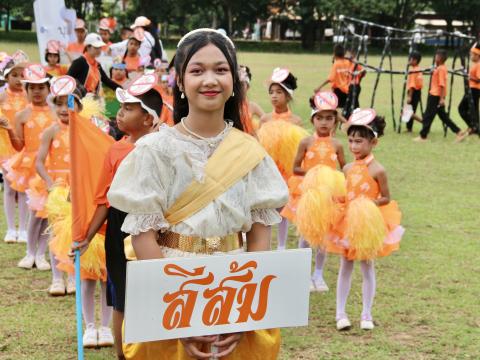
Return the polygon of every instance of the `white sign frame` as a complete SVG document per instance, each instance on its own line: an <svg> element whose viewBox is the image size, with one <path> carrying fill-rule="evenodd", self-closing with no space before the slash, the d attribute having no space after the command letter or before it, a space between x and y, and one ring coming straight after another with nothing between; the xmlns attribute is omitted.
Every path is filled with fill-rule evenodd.
<svg viewBox="0 0 480 360"><path fill-rule="evenodd" d="M127 264L127 278L125 312L125 343L133 343L172 339L194 336L222 334L264 329L303 326L308 325L310 284L311 280L311 248L278 251L248 252L231 255L219 255L137 261L132 261ZM184 316L180 315L180 320L175 323L175 317L163 316L167 313L179 315L181 306L173 306L181 303L183 299L191 299L196 292L196 301L190 316L186 317L190 326L181 326ZM225 299L228 292L233 300L227 320L222 323L220 315L216 317L214 311L209 311L221 304L212 299ZM240 312L242 306L237 297L239 289L245 295L248 284L252 284L248 289L256 289L249 308L253 312ZM178 292L182 283L193 279L197 280L207 278L204 282L210 281L209 273L213 274L214 280L208 284L195 284L191 282L184 286L184 291L169 302L164 301L165 294L169 292L173 294ZM266 310L261 313L258 308L260 288L264 290L264 294L268 292L268 300ZM228 277L246 275L250 270L252 275L250 281L228 280L224 282L220 291L220 281ZM256 269L251 267L239 271L244 265L257 263ZM216 295L207 292L206 299L204 292L211 288ZM217 323L206 325L205 320L211 323L217 318ZM191 275L203 268L202 274ZM246 322L238 322L242 315ZM232 268L234 261L239 266ZM260 318L255 321L251 316ZM187 297L185 291L191 291ZM165 274L166 269L171 275ZM248 296L243 296L243 302ZM245 318L246 313L251 314Z"/></svg>

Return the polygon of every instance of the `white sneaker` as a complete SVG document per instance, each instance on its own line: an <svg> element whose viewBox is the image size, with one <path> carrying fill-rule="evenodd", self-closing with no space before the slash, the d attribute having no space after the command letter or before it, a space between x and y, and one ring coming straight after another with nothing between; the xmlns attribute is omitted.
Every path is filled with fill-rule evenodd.
<svg viewBox="0 0 480 360"><path fill-rule="evenodd" d="M108 327L100 327L98 330L98 346L103 347L109 347L113 346L114 342L114 340L112 332L110 328Z"/></svg>
<svg viewBox="0 0 480 360"><path fill-rule="evenodd" d="M338 331L341 331L348 330L351 328L351 324L348 318L343 318L339 320L338 319L336 326Z"/></svg>
<svg viewBox="0 0 480 360"><path fill-rule="evenodd" d="M312 283L314 287L314 289L313 291L321 292L325 292L329 291L329 288L325 282L323 278L319 278L315 279L312 279Z"/></svg>
<svg viewBox="0 0 480 360"><path fill-rule="evenodd" d="M17 241L20 243L27 243L27 231L25 230L21 230L19 231L18 232Z"/></svg>
<svg viewBox="0 0 480 360"><path fill-rule="evenodd" d="M98 330L94 328L96 327L87 326L84 333L83 338L83 347L86 348L94 348L98 346L97 331Z"/></svg>
<svg viewBox="0 0 480 360"><path fill-rule="evenodd" d="M66 291L66 292L68 295L75 294L76 290L76 286L75 279L73 278L68 278L67 282Z"/></svg>
<svg viewBox="0 0 480 360"><path fill-rule="evenodd" d="M360 327L363 330L373 330L375 326L372 320L361 320Z"/></svg>
<svg viewBox="0 0 480 360"><path fill-rule="evenodd" d="M9 229L9 231L8 229L4 238L4 242L7 243L16 243L17 241L17 231L15 230Z"/></svg>
<svg viewBox="0 0 480 360"><path fill-rule="evenodd" d="M51 267L49 263L47 261L44 256L37 256L35 259L35 264L38 270L42 271L46 271L51 269Z"/></svg>
<svg viewBox="0 0 480 360"><path fill-rule="evenodd" d="M27 269L31 269L33 266L35 262L35 257L33 256L28 255L18 262L17 266L21 268Z"/></svg>
<svg viewBox="0 0 480 360"><path fill-rule="evenodd" d="M53 280L51 286L50 286L48 291L51 296L64 296L65 294L65 285L63 279L55 279L57 280Z"/></svg>

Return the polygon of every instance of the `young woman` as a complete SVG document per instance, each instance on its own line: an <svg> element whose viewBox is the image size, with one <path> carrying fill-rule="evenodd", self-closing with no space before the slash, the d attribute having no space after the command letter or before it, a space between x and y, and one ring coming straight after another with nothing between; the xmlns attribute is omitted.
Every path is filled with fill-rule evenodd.
<svg viewBox="0 0 480 360"><path fill-rule="evenodd" d="M282 207L287 200L288 190L274 163L254 139L241 131L240 108L243 98L234 46L230 39L213 29L199 29L184 36L179 42L175 59L177 81L174 91L174 118L176 123L174 127L162 126L159 131L146 136L136 143L136 147L124 160L117 172L107 197L113 206L128 213L122 228L126 232L132 234L132 244L138 259L154 259L208 253L195 247L213 235L223 239L208 255L242 251L241 232L246 232L247 251L262 251L270 249L270 226L280 221L276 208ZM185 359L235 356L241 358L261 357L265 359L276 359L279 349L279 330L264 330L259 331L125 345L124 352L127 359L144 359L147 354L160 354L165 358ZM229 172L233 179L218 192L208 191L209 202L205 205L197 203L198 209L182 216L174 222L169 211L183 195L190 202L184 190L195 180L199 185L204 178L214 172L222 174ZM186 237L191 239L190 247L181 240ZM219 352L214 356L210 348L213 344ZM212 164L206 171L206 163Z"/></svg>

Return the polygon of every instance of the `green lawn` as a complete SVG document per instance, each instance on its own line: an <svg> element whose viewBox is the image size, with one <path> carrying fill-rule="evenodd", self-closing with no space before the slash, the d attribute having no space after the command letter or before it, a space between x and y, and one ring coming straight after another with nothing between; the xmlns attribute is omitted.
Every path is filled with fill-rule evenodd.
<svg viewBox="0 0 480 360"><path fill-rule="evenodd" d="M480 359L480 317L480 264L479 260L480 240L480 196L480 145L478 137L470 137L462 144L454 144L452 133L445 139L438 118L435 122L429 144L412 143L412 135L394 133L391 126L389 77L383 76L377 93L376 108L378 113L387 115L388 128L375 153L377 158L387 168L392 195L399 203L404 215L403 224L407 230L398 253L377 262L377 295L374 307L374 316L377 326L373 332L361 332L358 325L361 309L361 273L356 269L348 307L349 314L354 326L350 332L338 333L335 329L335 286L339 263L338 256L330 256L327 262L325 278L331 290L325 294L312 294L311 299L310 323L308 327L283 330L282 359ZM14 264L24 255L24 245L8 245L0 243L0 359L75 359L75 335L74 298L49 298L46 292L49 282L49 274L17 269ZM327 75L330 64L330 56L253 53L240 53L240 63L249 65L254 75L250 97L266 109L270 109L265 82L274 66L286 66L297 76L299 85L292 108L309 124L307 100L313 90ZM369 104L375 76L369 73L363 84L361 104ZM86 359L114 359L112 350L86 350ZM453 105L457 105L464 91L458 79L454 91ZM403 77L395 76L397 115ZM393 65L398 69L403 69L406 58L396 57ZM22 46L33 58L38 57L35 46ZM466 128L454 107L452 117L462 128ZM289 247L296 247L295 229L291 228ZM11 51L15 47L0 43L0 50ZM380 58L372 56L369 60L372 64L378 64ZM339 133L338 136L346 146L345 136ZM431 59L424 59L424 65L430 64Z"/></svg>

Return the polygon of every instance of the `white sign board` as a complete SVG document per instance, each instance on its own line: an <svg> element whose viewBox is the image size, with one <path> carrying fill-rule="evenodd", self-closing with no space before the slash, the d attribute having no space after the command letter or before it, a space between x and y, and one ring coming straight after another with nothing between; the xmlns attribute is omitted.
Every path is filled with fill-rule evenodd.
<svg viewBox="0 0 480 360"><path fill-rule="evenodd" d="M45 59L45 51L48 40L58 40L66 47L69 42L76 41L74 30L76 15L75 10L65 8L64 0L35 0L34 5L34 12L37 38L40 56L43 65L46 65Z"/></svg>
<svg viewBox="0 0 480 360"><path fill-rule="evenodd" d="M137 261L129 262L127 266L127 282L125 312L125 343L133 343L196 336L222 334L272 328L303 326L308 325L311 258L311 249L297 249L284 251L250 252L232 255L208 256Z"/></svg>

